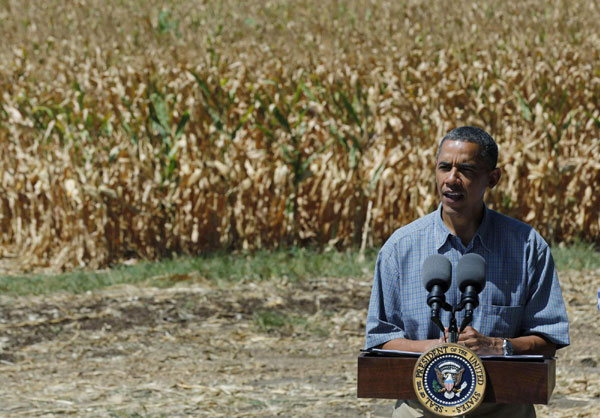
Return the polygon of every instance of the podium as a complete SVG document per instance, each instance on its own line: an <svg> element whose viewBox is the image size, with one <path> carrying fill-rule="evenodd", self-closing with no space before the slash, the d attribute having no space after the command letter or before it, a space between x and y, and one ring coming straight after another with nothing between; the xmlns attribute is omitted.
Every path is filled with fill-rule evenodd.
<svg viewBox="0 0 600 418"><path fill-rule="evenodd" d="M493 358L495 359L482 359L487 379L486 389L483 402L506 403L516 404L521 403L548 404L555 385L556 358L528 359ZM385 356L380 354L362 353L358 357L358 369L357 390L359 398L375 398L413 400L417 399L413 386L413 370L418 358L413 356Z"/></svg>

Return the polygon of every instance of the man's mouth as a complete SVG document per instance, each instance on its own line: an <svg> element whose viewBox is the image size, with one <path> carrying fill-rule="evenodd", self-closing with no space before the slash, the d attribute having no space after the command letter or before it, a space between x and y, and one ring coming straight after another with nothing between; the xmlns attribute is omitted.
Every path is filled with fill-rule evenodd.
<svg viewBox="0 0 600 418"><path fill-rule="evenodd" d="M464 196L462 193L458 192L443 192L443 196L447 199L454 202L461 200Z"/></svg>

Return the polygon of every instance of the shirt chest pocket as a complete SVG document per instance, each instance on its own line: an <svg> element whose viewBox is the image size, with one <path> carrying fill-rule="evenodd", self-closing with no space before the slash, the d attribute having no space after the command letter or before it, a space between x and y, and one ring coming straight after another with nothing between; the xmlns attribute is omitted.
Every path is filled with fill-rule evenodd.
<svg viewBox="0 0 600 418"><path fill-rule="evenodd" d="M486 335L498 337L517 337L519 332L523 314L524 306L503 306L497 305L483 304L478 307L480 317L479 331Z"/></svg>

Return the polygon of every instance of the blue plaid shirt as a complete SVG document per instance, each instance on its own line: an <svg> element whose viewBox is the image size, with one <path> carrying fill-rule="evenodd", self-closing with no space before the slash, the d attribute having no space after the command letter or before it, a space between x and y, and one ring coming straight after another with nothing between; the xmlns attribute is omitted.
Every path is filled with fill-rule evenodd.
<svg viewBox="0 0 600 418"><path fill-rule="evenodd" d="M446 301L452 305L459 304L461 295L456 285L455 269L460 257L467 253L476 253L484 257L487 263L486 286L479 296L479 307L474 310L472 326L484 335L509 338L534 334L545 336L560 348L570 344L568 319L550 248L540 235L531 226L484 207L484 216L478 231L466 248L459 238L452 234L441 219L441 204L438 210L396 230L381 249L377 260L366 326L366 349L374 347L396 338L405 338L416 340L439 338L441 334L439 329L430 319L431 310L426 301L428 294L422 283L421 271L424 260L431 254L443 254L451 261L453 268L453 282L446 295ZM441 318L444 325L449 326L450 312L442 311ZM464 311L456 314L459 327Z"/></svg>

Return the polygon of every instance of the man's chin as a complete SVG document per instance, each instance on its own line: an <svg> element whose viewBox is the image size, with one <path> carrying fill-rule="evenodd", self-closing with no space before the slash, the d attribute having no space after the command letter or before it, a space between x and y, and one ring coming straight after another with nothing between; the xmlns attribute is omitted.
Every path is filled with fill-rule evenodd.
<svg viewBox="0 0 600 418"><path fill-rule="evenodd" d="M442 200L442 206L444 211L447 212L454 212L459 213L463 210L465 206L464 202L464 198L463 198L459 200L454 200L443 197Z"/></svg>

